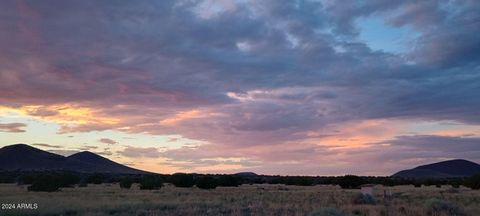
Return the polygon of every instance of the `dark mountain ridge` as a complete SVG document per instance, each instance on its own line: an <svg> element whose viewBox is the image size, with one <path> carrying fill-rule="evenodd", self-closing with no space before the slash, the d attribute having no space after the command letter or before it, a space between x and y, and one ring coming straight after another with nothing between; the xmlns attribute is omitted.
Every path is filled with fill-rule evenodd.
<svg viewBox="0 0 480 216"><path fill-rule="evenodd" d="M480 174L480 164L475 163L467 160L459 159L445 161L424 165L419 166L412 169L404 170L398 172L393 175L394 177L413 178L445 178L464 177L471 176L476 174Z"/></svg>
<svg viewBox="0 0 480 216"><path fill-rule="evenodd" d="M80 172L91 173L95 172L125 174L145 174L147 172L128 167L117 163L93 153L89 152L80 152L67 157L41 150L25 144L15 144L1 148L0 149L0 170L7 171L36 171L59 170Z"/></svg>

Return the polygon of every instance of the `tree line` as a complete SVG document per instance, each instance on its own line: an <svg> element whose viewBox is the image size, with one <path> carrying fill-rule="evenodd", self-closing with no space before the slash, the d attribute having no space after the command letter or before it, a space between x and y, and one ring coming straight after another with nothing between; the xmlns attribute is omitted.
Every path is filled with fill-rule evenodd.
<svg viewBox="0 0 480 216"><path fill-rule="evenodd" d="M8 172L0 172L0 183L16 183L20 185L28 185L28 190L33 191L47 191L51 192L59 190L66 187L85 187L89 184L119 183L120 187L127 189L131 188L133 184L138 184L140 189L149 190L160 189L166 183L185 188L196 187L202 189L214 189L217 187L234 187L244 184L279 184L303 186L324 185L338 185L342 188L349 189L359 188L363 184L378 184L386 186L407 185L413 185L417 187L434 185L440 187L443 185L450 185L457 188L462 185L474 189L480 189L480 174L472 177L464 178L424 179L409 179L394 177L358 176L353 175L337 176L274 176L262 175L252 176L195 174L178 173L170 175L157 174L143 175L139 174L133 175L126 175L103 173L95 173L89 174L83 173L62 171L34 172L19 172L12 171Z"/></svg>

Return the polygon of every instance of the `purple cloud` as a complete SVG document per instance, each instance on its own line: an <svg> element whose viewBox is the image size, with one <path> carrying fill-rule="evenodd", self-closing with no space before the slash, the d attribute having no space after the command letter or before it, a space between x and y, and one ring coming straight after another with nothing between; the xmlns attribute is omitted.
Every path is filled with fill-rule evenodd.
<svg viewBox="0 0 480 216"><path fill-rule="evenodd" d="M0 105L22 109L29 106L42 107L29 111L28 115L49 119L59 115L62 110L52 110L48 106L63 105L88 108L94 118L75 124L60 122L60 133L116 130L131 133L142 133L166 135L178 134L183 137L207 142L211 146L202 148L238 150L238 157L248 156L250 147L282 146L292 152L273 152L284 160L310 158L308 151L336 155L336 150L303 145L309 132L322 132L333 125L380 119L430 120L434 121L449 120L475 125L480 125L480 95L479 56L480 40L476 32L479 28L478 15L480 4L475 1L389 1L377 0L348 4L336 1L293 1L288 3L275 1L240 2L219 12L201 13L202 1L119 1L114 4L95 1L64 1L52 0L48 2L23 1L1 1L0 44ZM378 17L393 28L408 27L420 35L408 43L415 47L408 53L399 54L375 51L357 37L361 27L355 21L370 16ZM129 157L155 157L161 154L154 149L131 148L132 152L122 151L118 153ZM22 123L0 124L0 131L24 132ZM163 152L178 159L182 152ZM117 141L105 138L99 142L113 144ZM269 157L269 152L254 158ZM268 166L273 169L276 163L272 160ZM227 155L224 150L216 156ZM206 153L199 149L194 149L200 154Z"/></svg>
<svg viewBox="0 0 480 216"><path fill-rule="evenodd" d="M18 133L22 133L27 131L23 128L27 126L27 125L23 123L0 123L0 132Z"/></svg>

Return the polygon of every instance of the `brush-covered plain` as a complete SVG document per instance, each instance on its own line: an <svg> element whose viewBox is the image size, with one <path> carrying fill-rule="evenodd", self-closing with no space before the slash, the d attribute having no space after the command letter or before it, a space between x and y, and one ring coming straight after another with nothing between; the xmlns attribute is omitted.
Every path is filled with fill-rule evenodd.
<svg viewBox="0 0 480 216"><path fill-rule="evenodd" d="M157 190L140 190L138 185L134 184L131 189L123 189L117 184L88 185L87 187L64 188L58 192L29 192L25 186L18 186L14 184L0 184L0 200L2 204L34 203L38 205L38 209L1 209L0 215L320 215L345 215L398 216L402 215L415 216L433 215L437 216L448 215L480 215L480 191L463 188L453 188L445 186L439 188L434 186L417 188L412 186L402 186L388 187L392 195L384 199L383 189L378 189L379 193L374 195L374 202L359 202L358 197L361 190L355 189L342 189L336 186L292 186L263 184L259 185L242 185L238 187L219 187L215 189L207 190L196 188L179 188L168 184Z"/></svg>

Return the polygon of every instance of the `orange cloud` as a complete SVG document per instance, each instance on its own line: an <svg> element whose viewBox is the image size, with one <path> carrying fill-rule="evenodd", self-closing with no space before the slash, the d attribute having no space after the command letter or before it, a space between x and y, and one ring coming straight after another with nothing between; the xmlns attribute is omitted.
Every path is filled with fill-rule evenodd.
<svg viewBox="0 0 480 216"><path fill-rule="evenodd" d="M99 124L106 125L104 124L113 125L118 123L121 121L119 119L102 115L98 112L92 108L71 104L58 104L54 105L42 106L36 105L32 105L24 106L16 108L8 107L0 107L0 115L6 115L10 113L13 113L24 116L29 116L35 118L53 122L61 124Z"/></svg>
<svg viewBox="0 0 480 216"><path fill-rule="evenodd" d="M176 113L174 116L161 120L160 123L161 125L168 126L174 125L183 121L189 120L192 119L203 118L211 116L220 115L217 113L209 113L209 112L196 109L193 110L185 111L184 111Z"/></svg>

